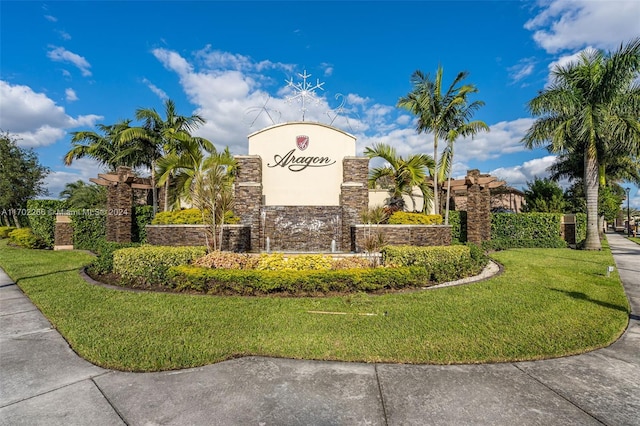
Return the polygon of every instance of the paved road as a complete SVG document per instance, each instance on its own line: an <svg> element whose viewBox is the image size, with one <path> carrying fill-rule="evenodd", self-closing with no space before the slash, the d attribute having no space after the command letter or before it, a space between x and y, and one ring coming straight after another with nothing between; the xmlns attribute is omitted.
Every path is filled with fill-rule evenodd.
<svg viewBox="0 0 640 426"><path fill-rule="evenodd" d="M640 247L616 234L609 234L608 238L632 308L629 327L621 339L610 347L582 355L552 360L499 364L451 366L374 364L305 361L256 357L241 358L200 368L158 373L125 373L99 368L79 358L15 284L0 269L0 425L7 425L279 425L578 425L640 425Z"/></svg>

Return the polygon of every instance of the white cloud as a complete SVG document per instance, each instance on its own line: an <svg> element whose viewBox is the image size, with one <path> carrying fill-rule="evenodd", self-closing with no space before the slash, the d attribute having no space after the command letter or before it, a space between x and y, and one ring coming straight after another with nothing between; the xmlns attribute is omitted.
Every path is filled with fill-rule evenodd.
<svg viewBox="0 0 640 426"><path fill-rule="evenodd" d="M535 58L523 58L517 64L513 66L508 68L509 76L512 83L517 83L532 74L535 69Z"/></svg>
<svg viewBox="0 0 640 426"><path fill-rule="evenodd" d="M518 187L526 187L528 182L533 181L535 177L542 178L549 177L550 173L546 170L556 161L556 156L551 155L527 161L520 165L512 167L502 167L492 170L490 174L506 181L509 186Z"/></svg>
<svg viewBox="0 0 640 426"><path fill-rule="evenodd" d="M58 20L57 18L51 15L45 15L44 18L49 21L52 22L57 22Z"/></svg>
<svg viewBox="0 0 640 426"><path fill-rule="evenodd" d="M66 40L71 40L71 35L65 31L61 30L56 30L56 31L59 35L61 39Z"/></svg>
<svg viewBox="0 0 640 426"><path fill-rule="evenodd" d="M160 99L165 100L169 99L168 95L163 90L159 88L148 80L148 79L144 78L142 81L153 93L157 95Z"/></svg>
<svg viewBox="0 0 640 426"><path fill-rule="evenodd" d="M541 12L525 24L525 28L534 32L533 39L549 53L556 53L563 50L580 49L590 44L605 50L612 50L618 47L621 42L637 37L639 33L640 9L640 2L635 0L589 1L563 0L541 1Z"/></svg>
<svg viewBox="0 0 640 426"><path fill-rule="evenodd" d="M92 159L86 158L73 160L73 162L70 166L66 166L64 170L54 170L49 173L45 180L45 186L49 193L49 198L58 198L61 191L65 189L66 184L82 180L89 183L89 179L97 177L98 173L106 172L106 168L102 167L99 163ZM62 163L62 157L59 162Z"/></svg>
<svg viewBox="0 0 640 426"><path fill-rule="evenodd" d="M71 88L68 88L65 90L66 100L69 102L77 101L79 99L77 96L76 92Z"/></svg>
<svg viewBox="0 0 640 426"><path fill-rule="evenodd" d="M52 50L48 51L47 55L51 60L59 62L67 62L72 64L78 68L81 72L83 76L87 77L92 75L90 70L91 66L89 62L83 57L75 53L71 52L67 50L62 47L58 47L52 46Z"/></svg>
<svg viewBox="0 0 640 426"><path fill-rule="evenodd" d="M499 122L490 126L490 132L480 133L474 139L469 138L461 139L455 143L455 156L456 160L465 162L470 160L481 161L498 158L505 154L511 154L527 150L521 141L524 136L535 120L531 118L521 118L511 121L505 121Z"/></svg>
<svg viewBox="0 0 640 426"><path fill-rule="evenodd" d="M0 98L2 102L2 107L0 115L0 128L16 135L20 139L18 145L26 147L33 147L50 145L64 137L66 129L84 126L92 126L103 117L96 115L83 115L74 118L65 113L64 108L55 104L55 102L42 93L36 93L30 87L22 85L12 85L0 79ZM12 107L7 108L8 104Z"/></svg>

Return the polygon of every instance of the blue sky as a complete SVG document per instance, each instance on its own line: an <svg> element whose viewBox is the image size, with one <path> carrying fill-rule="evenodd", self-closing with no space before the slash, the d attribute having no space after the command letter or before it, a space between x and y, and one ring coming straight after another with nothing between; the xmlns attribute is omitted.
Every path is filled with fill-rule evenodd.
<svg viewBox="0 0 640 426"><path fill-rule="evenodd" d="M299 73L311 73L310 84L323 83L304 120L332 124L356 136L358 153L375 142L390 143L403 155L420 152L433 153L431 136L415 133L414 117L394 105L411 90L410 74L417 69L433 74L442 64L446 83L451 81L459 71L469 71L468 81L480 89L475 98L487 104L474 116L490 125L492 132L457 142L454 176L464 175L466 170L476 168L506 180L510 186L522 188L536 176L543 177L554 158L543 149L528 151L519 142L533 121L525 106L548 82L550 69L557 63L566 63L585 47L612 50L640 34L640 1L544 1L278 2L148 1L126 2L63 1L0 1L0 129L19 136L21 146L35 148L42 163L53 170L46 182L52 196L57 196L66 183L95 176L102 171L91 159L76 160L69 168L61 160L70 147L70 132L93 129L96 123L112 124L121 119L133 118L138 107L162 111L165 98L173 99L182 115L201 114L208 122L196 132L221 148L228 146L235 155L247 153L247 135L272 123L302 119L300 105L286 100L293 95L286 81L302 82ZM632 185L631 204L640 208L640 191Z"/></svg>

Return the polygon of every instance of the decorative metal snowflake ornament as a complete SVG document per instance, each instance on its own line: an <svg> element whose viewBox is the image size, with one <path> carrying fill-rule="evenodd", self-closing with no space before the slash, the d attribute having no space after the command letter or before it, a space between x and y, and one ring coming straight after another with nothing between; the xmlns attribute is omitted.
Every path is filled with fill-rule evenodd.
<svg viewBox="0 0 640 426"><path fill-rule="evenodd" d="M322 82L321 84L318 78L315 85L314 85L306 80L312 75L307 73L305 69L303 74L298 73L298 77L302 78L302 82L294 83L293 78L287 81L287 87L290 87L295 94L287 98L287 102L291 103L295 101L299 102L301 105L300 111L302 112L302 121L305 121L305 116L307 109L307 101L315 101L316 105L320 105L320 99L316 98L315 90L325 90L321 87L326 83Z"/></svg>

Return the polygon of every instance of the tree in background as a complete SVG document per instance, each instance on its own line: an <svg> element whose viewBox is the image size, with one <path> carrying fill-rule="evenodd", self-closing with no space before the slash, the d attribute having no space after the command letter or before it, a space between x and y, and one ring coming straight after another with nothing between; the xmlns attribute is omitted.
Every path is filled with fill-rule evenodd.
<svg viewBox="0 0 640 426"><path fill-rule="evenodd" d="M563 190L558 183L548 178L542 179L535 177L533 182L527 182L528 188L524 190L525 198L525 204L523 207L523 212L561 213L565 213L568 207L568 204L565 199Z"/></svg>
<svg viewBox="0 0 640 426"><path fill-rule="evenodd" d="M0 218L6 226L11 226L11 219L13 219L13 227L21 227L19 216L27 216L18 214L18 209L26 209L27 200L40 195L46 195L47 191L44 187L44 180L50 170L39 163L37 155L30 149L25 149L18 147L16 138L6 132L0 132Z"/></svg>
<svg viewBox="0 0 640 426"><path fill-rule="evenodd" d="M438 145L440 139L446 139L454 129L460 129L461 123L466 122L482 103L468 103L468 95L477 92L477 88L470 84L460 84L468 76L468 72L460 72L443 94L443 68L439 66L433 79L428 75L417 69L411 76L411 81L413 88L407 96L400 98L397 105L408 110L417 117L417 133L433 132L433 144L434 150L433 159L436 165L438 164ZM438 173L433 173L433 194L435 213L440 214L439 194L439 184Z"/></svg>
<svg viewBox="0 0 640 426"><path fill-rule="evenodd" d="M389 190L390 197L388 204L392 210L404 210L405 204L403 196L407 194L413 201L413 187L419 187L424 201L423 208L424 212L433 198L433 194L426 181L429 169L435 169L435 163L431 157L425 154L415 154L405 158L399 156L394 148L386 144L378 143L366 148L364 154L371 159L378 158L385 160L387 164L371 169L369 179L369 188L381 187Z"/></svg>
<svg viewBox="0 0 640 426"><path fill-rule="evenodd" d="M87 157L96 161L101 165L107 167L110 172L115 172L118 166L128 166L133 167L136 161L134 157L122 155L123 148L116 139L119 134L130 126L131 120L122 120L115 124L111 125L99 124L96 126L99 132L91 131L85 131L73 132L71 141L72 147L66 154L64 158L64 162L67 166L71 165L74 160Z"/></svg>
<svg viewBox="0 0 640 426"><path fill-rule="evenodd" d="M191 139L191 131L197 129L199 125L204 124L205 120L200 115L185 116L177 114L175 104L171 99L165 102L164 118L153 108L140 109L136 110L136 119L143 122L142 126L129 128L119 133L117 140L124 148L122 154L126 156L137 156L136 165L151 168L151 183L153 187L153 196L154 214L157 208L157 190L156 167L159 159L168 154L179 154L182 143ZM165 190L164 209L169 210L169 189L170 183L169 174L164 182ZM197 141L201 143L203 148L205 147L212 152L213 145L205 139L199 137Z"/></svg>
<svg viewBox="0 0 640 426"><path fill-rule="evenodd" d="M584 162L584 182L587 211L587 234L584 249L601 250L598 221L598 197L600 177L604 175L601 169L603 158L613 154L638 156L640 152L640 86L634 83L640 71L640 37L621 47L616 52L606 54L599 50L588 50L581 53L578 61L553 69L553 83L528 103L531 114L538 117L523 139L524 144L529 148L544 146L552 153L582 153Z"/></svg>
<svg viewBox="0 0 640 426"><path fill-rule="evenodd" d="M92 183L88 184L81 180L75 182L67 183L64 190L60 194L60 198L67 201L68 208L81 209L87 209L106 208L107 200L107 188Z"/></svg>

